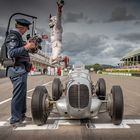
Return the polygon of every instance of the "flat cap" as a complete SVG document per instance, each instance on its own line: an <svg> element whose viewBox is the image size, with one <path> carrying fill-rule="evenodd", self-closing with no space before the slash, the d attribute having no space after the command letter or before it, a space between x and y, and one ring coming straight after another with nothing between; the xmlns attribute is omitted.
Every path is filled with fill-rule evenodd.
<svg viewBox="0 0 140 140"><path fill-rule="evenodd" d="M25 26L29 28L29 25L31 25L31 22L23 18L21 19L15 19L15 20L17 23L18 24L22 26Z"/></svg>

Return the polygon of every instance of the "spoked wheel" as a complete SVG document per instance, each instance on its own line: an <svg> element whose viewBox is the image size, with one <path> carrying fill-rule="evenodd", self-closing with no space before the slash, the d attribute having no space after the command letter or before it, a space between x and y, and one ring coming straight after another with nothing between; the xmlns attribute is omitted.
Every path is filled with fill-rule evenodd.
<svg viewBox="0 0 140 140"><path fill-rule="evenodd" d="M37 86L34 91L32 96L31 105L31 110L34 123L38 125L42 125L46 123L47 119L51 109L51 106L49 106L48 99L49 98L47 88L46 90L45 86Z"/></svg>
<svg viewBox="0 0 140 140"><path fill-rule="evenodd" d="M61 95L62 97L62 93L63 87L62 89L62 84L59 78L55 78L53 81L52 86L52 97L54 101L58 101L56 100L60 99Z"/></svg>
<svg viewBox="0 0 140 140"><path fill-rule="evenodd" d="M122 90L120 86L113 86L111 90L111 94L109 96L109 114L113 123L113 124L117 125L121 124L123 117L124 104L123 101L123 94Z"/></svg>
<svg viewBox="0 0 140 140"><path fill-rule="evenodd" d="M104 79L102 78L101 78L97 81L96 94L100 100L105 100L106 96L106 84Z"/></svg>

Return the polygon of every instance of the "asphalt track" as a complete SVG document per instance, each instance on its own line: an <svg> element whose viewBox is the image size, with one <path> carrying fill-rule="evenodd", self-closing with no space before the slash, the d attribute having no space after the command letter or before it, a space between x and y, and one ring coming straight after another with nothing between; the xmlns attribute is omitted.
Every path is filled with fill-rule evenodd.
<svg viewBox="0 0 140 140"><path fill-rule="evenodd" d="M112 124L108 113L101 113L98 117L94 118L90 121L73 120L69 118L59 117L59 115L51 113L49 117L46 125L41 126L37 126L32 123L34 122L28 122L25 127L21 127L14 129L9 125L10 111L10 105L12 88L12 84L8 78L4 78L0 79L0 140L48 140L66 140L64 139L71 140L126 140L124 139L131 140L140 140L140 78L134 77L99 75L91 73L92 80L95 85L97 79L101 77L105 79L107 87L107 93L110 93L110 88L111 90L112 85L121 85L123 91L124 99L124 116L122 124L118 126ZM54 77L48 76L29 76L28 79L27 107L28 109L27 115L31 117L30 105L32 94L35 87L39 85L43 85L47 87L48 91L51 96L51 84ZM68 77L60 77L64 83L66 79Z"/></svg>

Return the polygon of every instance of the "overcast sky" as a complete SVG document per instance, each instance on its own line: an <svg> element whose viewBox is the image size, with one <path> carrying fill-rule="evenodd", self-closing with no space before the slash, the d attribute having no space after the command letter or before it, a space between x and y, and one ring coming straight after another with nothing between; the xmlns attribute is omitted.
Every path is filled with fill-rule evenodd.
<svg viewBox="0 0 140 140"><path fill-rule="evenodd" d="M119 63L121 58L127 53L140 48L140 0L65 0L65 4L63 10L63 18L62 22L63 30L63 50L64 48L63 54L69 55L72 62L79 60L86 64L95 64L93 63L110 64L115 65ZM22 12L24 13L33 15L38 17L37 23L37 27L44 33L49 34L50 31L48 25L48 20L49 14L56 15L56 0L0 0L0 42L2 42L5 32L5 28L7 25L8 19L12 13L18 12Z"/></svg>

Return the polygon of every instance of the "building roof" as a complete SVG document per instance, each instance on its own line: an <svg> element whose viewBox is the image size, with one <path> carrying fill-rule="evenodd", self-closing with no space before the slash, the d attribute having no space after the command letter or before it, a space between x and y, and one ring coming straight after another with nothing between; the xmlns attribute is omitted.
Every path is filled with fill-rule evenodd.
<svg viewBox="0 0 140 140"><path fill-rule="evenodd" d="M121 60L129 58L135 56L140 55L140 49L133 51L126 54L125 56L121 58Z"/></svg>

